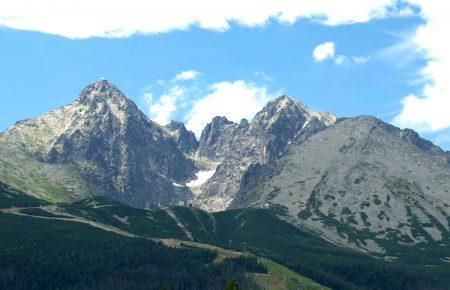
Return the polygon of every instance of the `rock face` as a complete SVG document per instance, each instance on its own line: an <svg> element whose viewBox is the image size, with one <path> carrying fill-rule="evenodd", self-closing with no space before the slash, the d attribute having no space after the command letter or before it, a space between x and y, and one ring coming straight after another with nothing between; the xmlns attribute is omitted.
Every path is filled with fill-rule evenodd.
<svg viewBox="0 0 450 290"><path fill-rule="evenodd" d="M199 190L203 193L196 197L198 204L204 209L210 211L225 210L231 205L241 186L245 174L254 167L267 165L279 158L291 142L302 142L313 132L320 131L335 121L335 116L328 113L311 111L298 102L283 95L269 104L256 115L251 123L243 121L238 125L218 116L204 129L200 142L198 154L221 162L213 176Z"/></svg>
<svg viewBox="0 0 450 290"><path fill-rule="evenodd" d="M165 126L173 137L178 148L183 152L188 155L192 154L196 151L198 146L198 142L195 135L192 131L188 131L182 122L173 121Z"/></svg>
<svg viewBox="0 0 450 290"><path fill-rule="evenodd" d="M86 87L72 104L63 107L35 119L23 121L8 129L0 138L0 143L13 147L19 148L28 155L45 164L71 164L87 186L97 192L136 206L144 207L153 203L187 199L191 192L173 185L173 182L182 183L194 176L195 170L194 162L190 159L177 147L176 140L161 126L151 121L128 99L113 85L105 80L101 80Z"/></svg>
<svg viewBox="0 0 450 290"><path fill-rule="evenodd" d="M450 167L447 161L446 152L422 139L413 130L401 130L368 115L354 118L341 119L331 126L311 136L301 143L292 146L286 154L278 160L271 175L266 176L255 185L240 193L241 206L256 206L261 203L277 204L287 209L292 220L317 232L338 243L373 252L383 252L390 241L395 241L399 244L415 244L423 241L441 243L449 237L450 196Z"/></svg>
<svg viewBox="0 0 450 290"><path fill-rule="evenodd" d="M286 220L321 234L334 242L364 251L383 253L393 246L417 244L423 242L436 243L436 248L449 241L450 195L450 154L422 138L411 129L402 130L370 116L337 119L330 113L313 111L285 95L269 103L249 122L244 119L238 124L217 116L204 128L199 143L182 123L174 121L164 127L151 121L113 85L104 79L86 87L74 102L35 119L18 122L0 135L0 181L50 201L71 201L94 195L106 195L135 206L144 207L158 203L166 204L188 200L208 211L222 211L230 208L272 206L286 210Z"/></svg>
<svg viewBox="0 0 450 290"><path fill-rule="evenodd" d="M248 125L248 121L242 119L241 126L235 123L230 121L225 117L216 116L203 130L200 138L197 156L205 157L217 162L221 162L230 154L231 146L234 141L239 135L242 130L245 130Z"/></svg>

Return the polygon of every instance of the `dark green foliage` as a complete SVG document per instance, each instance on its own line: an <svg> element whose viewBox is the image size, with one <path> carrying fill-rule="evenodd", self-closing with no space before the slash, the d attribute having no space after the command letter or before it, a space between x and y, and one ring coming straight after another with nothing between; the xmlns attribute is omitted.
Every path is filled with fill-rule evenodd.
<svg viewBox="0 0 450 290"><path fill-rule="evenodd" d="M0 289L163 289L167 287L171 289L223 289L225 284L231 277L235 277L244 285L253 287L245 277L245 272L259 270L260 266L253 260L227 260L219 265L211 264L215 257L215 253L205 250L193 248L187 249L173 249L141 238L129 238L78 223L54 220L32 218L0 213Z"/></svg>
<svg viewBox="0 0 450 290"><path fill-rule="evenodd" d="M273 216L271 212L253 209L244 209L240 210L215 213L217 217L217 230L221 235L222 240L230 239L232 247L241 249L246 241L246 249L258 255L264 255L295 270L304 275L335 289L445 289L450 281L449 277L450 267L444 263L439 267L428 269L423 266L417 265L416 267L403 265L399 263L386 263L330 244L308 233L303 232L287 223L280 220ZM413 254L412 249L408 256L418 256ZM365 235L359 233L360 237Z"/></svg>
<svg viewBox="0 0 450 290"><path fill-rule="evenodd" d="M267 270L264 266L259 263L255 257L247 256L242 256L244 255L233 258L226 258L223 263L224 264L230 264L230 265L234 264L239 265L244 268L247 272L254 273L262 273L266 274Z"/></svg>
<svg viewBox="0 0 450 290"><path fill-rule="evenodd" d="M226 290L241 290L242 288L240 286L239 282L234 278L232 279L226 284L225 289Z"/></svg>
<svg viewBox="0 0 450 290"><path fill-rule="evenodd" d="M381 204L381 200L380 200L378 195L374 194L373 196L374 198L374 202L376 205L380 205Z"/></svg>
<svg viewBox="0 0 450 290"><path fill-rule="evenodd" d="M30 207L44 205L49 204L48 202L35 198L17 190L4 183L0 182L0 208L6 208L14 206L15 207Z"/></svg>
<svg viewBox="0 0 450 290"><path fill-rule="evenodd" d="M40 208L23 208L25 209L21 209L20 212L28 215L46 217L55 218L62 217L67 218L66 216L58 215L56 215L52 213L47 211Z"/></svg>
<svg viewBox="0 0 450 290"><path fill-rule="evenodd" d="M214 223L214 216L194 208L184 207L173 207L172 210L184 225L186 225L187 230L192 233L196 240L201 241L207 243L214 243L217 239L217 235L215 234Z"/></svg>
<svg viewBox="0 0 450 290"><path fill-rule="evenodd" d="M411 201L411 195L415 195L423 197L424 193L421 187L416 183L403 178L399 178L390 180L386 183L386 187L395 195L396 195L402 198L406 201Z"/></svg>
<svg viewBox="0 0 450 290"><path fill-rule="evenodd" d="M280 219L286 215L286 209L271 206L271 209L240 209L209 214L195 208L177 207L170 209L198 241L250 252L272 259L320 283L335 289L446 289L450 282L450 266L441 261L441 257L450 255L447 245L450 241L448 237L439 244L419 244L409 247L387 242L381 245L400 259L390 263L330 244L314 234L302 230ZM167 248L163 247L163 255L174 255L175 265L165 268L162 261L163 274L139 258L146 256L145 251L153 252L161 247L145 240L127 238L73 223L44 220L29 222L35 219L29 218L26 224L32 227L31 231L6 234L2 223L0 232L1 262L6 261L27 261L27 251L34 257L39 257L33 264L40 270L35 273L24 272L24 282L33 277L40 283L41 276L54 278L55 273L74 264L91 276L94 270L101 273L95 278L102 283L93 285L94 289L103 283L112 289L133 289L136 282L147 287L147 280L141 277L139 271L127 272L131 260L133 269L151 269L160 275L156 280L161 284L152 284L151 289L159 289L166 286L170 289L181 280L163 278L179 272L188 271L190 277L204 283L210 283L206 276L212 275L212 271L219 271L220 282L214 283L222 288L231 277L239 278L243 289L255 289L243 276L244 272L265 272L258 264L243 258L223 261L220 271L211 262L212 256L192 248L166 253ZM136 209L102 198L95 198L62 207L73 214L108 224L145 237L172 237L188 239L163 209L148 210ZM371 233L354 229L339 222L332 217L319 216L327 225L335 227L339 233L347 235L352 242L365 244L364 239L376 239ZM0 281L6 281L17 274L1 263ZM107 261L110 277L95 268L96 263L91 261ZM56 235L54 230L63 228L70 223L71 231L61 231ZM174 289L195 289L197 282ZM22 225L14 224L7 220L11 230L17 231ZM45 244L29 236L45 236ZM103 234L120 241L104 241ZM42 258L36 253L50 253L48 258ZM315 200L310 200L310 209L314 210ZM84 270L81 264L95 265ZM399 235L394 229L387 234ZM194 268L202 273L189 273ZM73 284L73 289L86 286ZM9 239L15 242L5 247ZM21 219L4 214L0 217L9 216L13 219ZM154 275L145 272L145 277ZM317 194L322 189L318 185ZM127 217L126 223L120 220ZM424 267L430 264L435 267ZM43 223L36 226L35 222Z"/></svg>
<svg viewBox="0 0 450 290"><path fill-rule="evenodd" d="M339 151L344 154L345 154L351 150L354 146L355 145L357 140L356 139L355 137L351 137L348 143L348 144L345 145L341 147Z"/></svg>
<svg viewBox="0 0 450 290"><path fill-rule="evenodd" d="M352 214L351 210L347 207L345 207L343 208L341 213L344 214L348 214L346 215Z"/></svg>
<svg viewBox="0 0 450 290"><path fill-rule="evenodd" d="M336 289L446 289L446 286L450 281L447 275L450 269L445 263L438 268L428 269L423 266L412 267L397 263L386 263L361 254L332 245L277 218L272 210L246 209L219 212L214 214L216 222L215 228L216 244L241 250L245 248L257 255L263 255L289 267L321 283ZM369 233L359 232L352 238L372 238ZM182 219L187 222L196 218L187 215ZM202 223L207 225L210 219L205 217ZM412 248L410 253L404 253L410 257L414 257ZM347 233L351 229L342 229ZM209 242L212 237L207 237ZM394 250L400 251L400 247ZM203 228L210 228L208 225ZM428 260L424 259L423 264ZM336 225L340 224L336 220ZM202 237L197 239L202 241ZM206 237L203 233L201 236Z"/></svg>
<svg viewBox="0 0 450 290"><path fill-rule="evenodd" d="M312 216L312 213L307 209L303 209L305 210L300 211L297 216L301 219L305 220Z"/></svg>
<svg viewBox="0 0 450 290"><path fill-rule="evenodd" d="M182 207L170 208L193 235L196 241L214 244L224 247L229 247L239 250L246 249L258 255L262 255L273 259L323 284L338 289L417 289L414 285L426 285L430 289L441 289L449 280L445 274L449 267L445 263L435 270L423 271L425 265L437 260L442 253L443 248L432 249L431 256L427 257L424 253L420 261L415 253L418 249L401 247L396 244L384 245L396 253L402 254L404 258L413 257L417 267L414 268L401 264L402 259L395 263L386 263L361 254L332 245L313 234L300 230L290 224L279 219L278 216L284 216L286 209L274 207L268 209L247 209L231 210L210 214L194 208ZM320 216L328 225L336 227L339 232L348 235L350 240L359 243L365 239L374 239L373 235L366 231L358 231L330 217ZM107 210L115 207L103 207L107 216ZM152 235L148 231L141 234ZM401 281L397 280L399 276L403 277ZM367 218L362 213L363 220ZM350 222L357 222L350 218ZM311 199L310 204L315 204Z"/></svg>
<svg viewBox="0 0 450 290"><path fill-rule="evenodd" d="M372 224L366 220L368 220L368 217L366 213L364 212L360 212L360 217L362 221L363 221L365 226L369 226Z"/></svg>
<svg viewBox="0 0 450 290"><path fill-rule="evenodd" d="M185 235L175 222L164 210L156 208L151 210L140 209L128 206L117 202L111 199L104 197L87 198L75 203L63 206L66 212L78 216L88 219L112 225L125 231L140 235L144 237L163 238L171 238L186 239Z"/></svg>
<svg viewBox="0 0 450 290"><path fill-rule="evenodd" d="M276 197L281 190L281 188L277 186L274 186L272 190L268 195L267 199L270 200Z"/></svg>

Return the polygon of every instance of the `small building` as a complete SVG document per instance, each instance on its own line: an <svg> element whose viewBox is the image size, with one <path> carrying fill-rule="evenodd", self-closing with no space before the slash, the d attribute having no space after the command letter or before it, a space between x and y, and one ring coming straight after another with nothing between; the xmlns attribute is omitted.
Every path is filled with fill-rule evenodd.
<svg viewBox="0 0 450 290"><path fill-rule="evenodd" d="M185 205L184 201L179 201L178 204L178 206L184 206Z"/></svg>
<svg viewBox="0 0 450 290"><path fill-rule="evenodd" d="M270 204L268 203L262 203L264 204L260 204L259 207L259 208L264 209L269 209L270 208Z"/></svg>

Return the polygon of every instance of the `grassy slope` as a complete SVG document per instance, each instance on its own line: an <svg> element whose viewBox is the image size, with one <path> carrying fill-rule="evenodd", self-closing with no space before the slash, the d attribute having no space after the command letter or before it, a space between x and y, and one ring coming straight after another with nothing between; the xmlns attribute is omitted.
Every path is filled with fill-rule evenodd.
<svg viewBox="0 0 450 290"><path fill-rule="evenodd" d="M5 147L0 146L0 182L7 183L39 198L52 202L68 202L73 201L90 196L93 192L86 184L72 165L66 164L52 164L44 163L28 157L17 149L13 149Z"/></svg>
<svg viewBox="0 0 450 290"><path fill-rule="evenodd" d="M283 289L290 290L300 289L311 290L326 290L331 288L321 286L312 280L301 275L291 270L286 267L267 259L259 258L260 262L266 267L269 273L268 275L261 274L257 273L250 274L260 285L266 289L273 290Z"/></svg>
<svg viewBox="0 0 450 290"><path fill-rule="evenodd" d="M14 206L21 207L28 207L44 205L48 204L48 202L35 198L15 189L8 185L0 182L0 208L5 208Z"/></svg>
<svg viewBox="0 0 450 290"><path fill-rule="evenodd" d="M255 257L261 265L262 265L267 269L267 273L248 273L247 275L256 281L259 285L265 289L272 290L286 289L287 290L305 289L314 290L328 290L332 288L325 287L293 271L282 265L271 260L256 256L248 252L244 253L207 244L196 242L175 240L173 239L161 239L160 241L169 246L174 247L179 247L183 245L187 245L199 248L204 248L216 252L217 256L215 263L219 263L227 259L245 256Z"/></svg>
<svg viewBox="0 0 450 290"><path fill-rule="evenodd" d="M244 285L257 287L246 276L245 272L266 272L254 259L223 259L217 263L213 263L218 255L209 249L194 247L173 249L146 239L126 236L106 231L78 222L58 220L58 216L46 211L55 207L28 202L24 204L22 199L17 199L18 203L9 200L7 205L4 199L0 199L3 210L12 206L34 206L20 210L21 215L27 212L34 217L0 212L0 289L158 289L166 284L171 289L223 289L223 285L234 276ZM3 186L0 190L0 196L4 195L5 191Z"/></svg>
<svg viewBox="0 0 450 290"><path fill-rule="evenodd" d="M197 242L208 243L241 251L245 249L256 255L270 258L315 280L338 289L377 289L381 286L385 289L417 289L417 285L424 283L430 289L444 289L448 282L449 265L444 263L438 267L428 269L419 263L416 267L406 267L399 262L386 263L352 251L335 246L310 233L305 232L278 218L276 214L282 214L281 210L273 209L269 210L247 209L233 210L211 214L193 208L181 207L174 207L169 210L174 213L178 220ZM58 214L61 211L104 223L134 234L151 238L172 238L188 240L187 236L167 213L168 209L159 208L150 210L136 209L110 200L106 198L92 198L71 204L61 205L54 214Z"/></svg>
<svg viewBox="0 0 450 290"><path fill-rule="evenodd" d="M439 267L431 268L425 267L423 263L433 259L425 253L421 253L422 260L416 258L417 264L406 267L405 262L399 261L388 263L331 244L313 234L301 230L278 218L284 212L279 209L264 210L258 209L241 209L209 214L194 208L180 207L173 207L169 210L174 213L178 220L196 241L235 249L241 251L245 249L257 255L267 257L317 281L337 289L377 289L380 285L385 289L414 289L418 285L424 283L432 289L445 289L444 285L448 282L449 264L439 261ZM101 221L138 235L155 238L166 238L189 239L172 218L167 215L168 209L160 208L149 210L132 208L112 201L105 198L93 198L62 207L67 211L91 219Z"/></svg>
<svg viewBox="0 0 450 290"><path fill-rule="evenodd" d="M280 289L297 289L302 286L308 285L308 289L326 289L313 281L294 272L275 262L255 256L249 253L243 253L199 242L186 241L187 238L166 211L161 209L147 210L133 208L102 197L90 198L71 204L64 204L59 206L51 205L12 189L0 183L0 207L6 210L12 207L19 207L13 212L22 216L0 213L0 223L4 225L1 233L0 244L10 260L20 253L10 253L8 248L19 242L13 240L20 238L26 241L20 248L21 253L28 253L32 256L37 255L26 248L30 245L45 244L45 247L37 247L38 252L46 252L52 250L62 253L68 251L72 252L74 247L88 247L92 240L98 242L97 246L103 247L102 240L105 236L109 239L111 235L120 240L121 238L112 233L102 234L86 225L75 222L80 218L105 223L105 227L118 228L128 232L132 235L151 236L157 236L156 242L160 241L169 246L179 248L183 247L204 249L217 253L213 263L219 267L223 262L228 263L239 257L253 257L261 264L266 265L270 272L269 274L249 272L246 276L257 282L255 286L259 285L268 289L278 289L265 285L264 280L281 287ZM197 227L202 228L203 219L207 219L211 222L212 217L203 212L192 209L182 208L176 208L175 211L185 213L183 222L191 220L201 224ZM287 273L287 282L280 280L282 273ZM100 249L94 247L87 250L94 253ZM76 237L68 241L72 233L76 233ZM69 220L67 214L73 215L73 222ZM128 243L132 243L133 239L123 237L128 239ZM213 230L211 223L207 230ZM50 237L51 241L41 242ZM112 245L116 241L108 240ZM51 285L53 281L45 281ZM183 240L173 239L174 236ZM191 224L188 229L193 229ZM198 232L208 231L203 229ZM27 229L30 225L33 229ZM65 218L64 222L59 219Z"/></svg>

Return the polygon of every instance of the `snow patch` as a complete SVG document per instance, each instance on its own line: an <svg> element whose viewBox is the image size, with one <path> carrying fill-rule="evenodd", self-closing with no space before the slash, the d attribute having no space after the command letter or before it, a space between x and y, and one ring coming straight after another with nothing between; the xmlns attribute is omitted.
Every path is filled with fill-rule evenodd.
<svg viewBox="0 0 450 290"><path fill-rule="evenodd" d="M196 179L195 179L190 182L185 185L191 188L196 187L197 187L203 184L215 174L216 169L211 170L201 171L200 171L196 173Z"/></svg>

